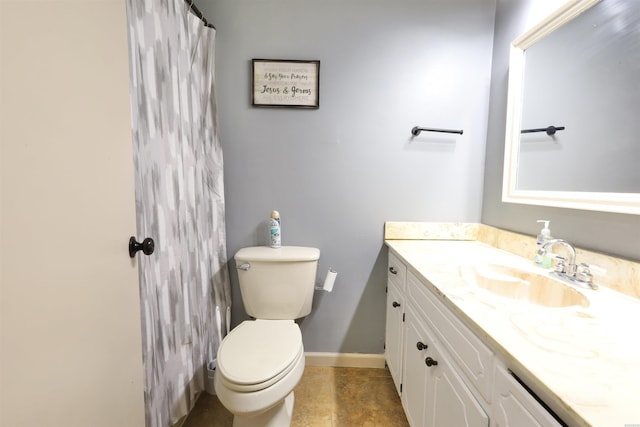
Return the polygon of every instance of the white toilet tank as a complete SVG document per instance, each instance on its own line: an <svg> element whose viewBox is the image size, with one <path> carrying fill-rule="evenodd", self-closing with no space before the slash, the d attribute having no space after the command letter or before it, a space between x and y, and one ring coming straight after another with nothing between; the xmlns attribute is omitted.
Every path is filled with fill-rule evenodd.
<svg viewBox="0 0 640 427"><path fill-rule="evenodd" d="M257 319L282 320L302 318L311 312L318 261L321 252L318 248L286 246L276 249L264 246L241 248L234 257L237 269L241 293L246 313Z"/></svg>

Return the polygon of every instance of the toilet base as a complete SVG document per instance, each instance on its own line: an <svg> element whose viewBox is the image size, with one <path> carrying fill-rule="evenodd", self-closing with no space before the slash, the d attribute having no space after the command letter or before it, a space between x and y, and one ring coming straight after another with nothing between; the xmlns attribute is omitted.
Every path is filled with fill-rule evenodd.
<svg viewBox="0 0 640 427"><path fill-rule="evenodd" d="M285 399L270 409L255 416L248 417L239 415L234 415L233 423L233 427L289 427L291 424L292 415L294 403L294 395L293 390Z"/></svg>

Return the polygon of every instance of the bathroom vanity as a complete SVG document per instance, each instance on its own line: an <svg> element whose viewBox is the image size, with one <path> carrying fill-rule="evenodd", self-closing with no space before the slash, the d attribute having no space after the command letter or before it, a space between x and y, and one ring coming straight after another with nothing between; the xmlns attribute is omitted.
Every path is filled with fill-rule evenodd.
<svg viewBox="0 0 640 427"><path fill-rule="evenodd" d="M553 278L527 259L478 240L478 233L465 227L462 233L455 232L426 236L432 240L400 239L387 232L385 242L389 249L387 292L386 360L411 426L572 426L623 426L640 424L640 341L636 326L640 324L640 300L602 286L597 289L577 289ZM637 263L631 263L632 274L638 274Z"/></svg>

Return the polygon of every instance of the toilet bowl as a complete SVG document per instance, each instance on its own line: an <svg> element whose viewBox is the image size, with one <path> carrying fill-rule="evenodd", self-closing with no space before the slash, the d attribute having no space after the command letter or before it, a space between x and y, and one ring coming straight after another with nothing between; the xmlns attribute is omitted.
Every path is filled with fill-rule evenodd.
<svg viewBox="0 0 640 427"><path fill-rule="evenodd" d="M281 427L290 425L293 406L293 390L299 381L304 371L304 353L299 326L293 320L254 320L243 322L231 331L221 344L218 352L215 385L216 393L220 401L234 416L233 427Z"/></svg>
<svg viewBox="0 0 640 427"><path fill-rule="evenodd" d="M301 332L294 320L308 315L311 311L315 279L320 251L316 248L285 246L277 249L262 246L242 248L234 256L242 299L246 313L256 319L243 322L232 330L222 341L218 350L216 375L214 383L216 393L220 401L234 416L233 427L290 427L294 401L293 390L303 374L305 363Z"/></svg>

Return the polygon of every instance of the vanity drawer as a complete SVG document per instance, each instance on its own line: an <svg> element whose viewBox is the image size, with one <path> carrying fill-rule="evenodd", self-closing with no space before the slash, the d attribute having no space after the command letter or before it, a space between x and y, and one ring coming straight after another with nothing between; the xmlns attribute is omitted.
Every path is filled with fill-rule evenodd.
<svg viewBox="0 0 640 427"><path fill-rule="evenodd" d="M494 407L492 418L492 425L496 427L507 427L511 426L526 427L560 427L568 425L558 419L544 406L540 402L538 397L531 394L531 391L513 377L508 370L498 364L495 374Z"/></svg>
<svg viewBox="0 0 640 427"><path fill-rule="evenodd" d="M389 251L388 265L387 274L388 280L393 282L398 288L403 294L405 290L406 276L407 270L406 266L396 255Z"/></svg>
<svg viewBox="0 0 640 427"><path fill-rule="evenodd" d="M428 287L424 284L413 273L409 272L407 278L407 284L409 299L413 300L435 332L439 340L447 349L468 379L487 402L491 402L491 394L494 360L492 351L477 338L463 323L459 321Z"/></svg>

